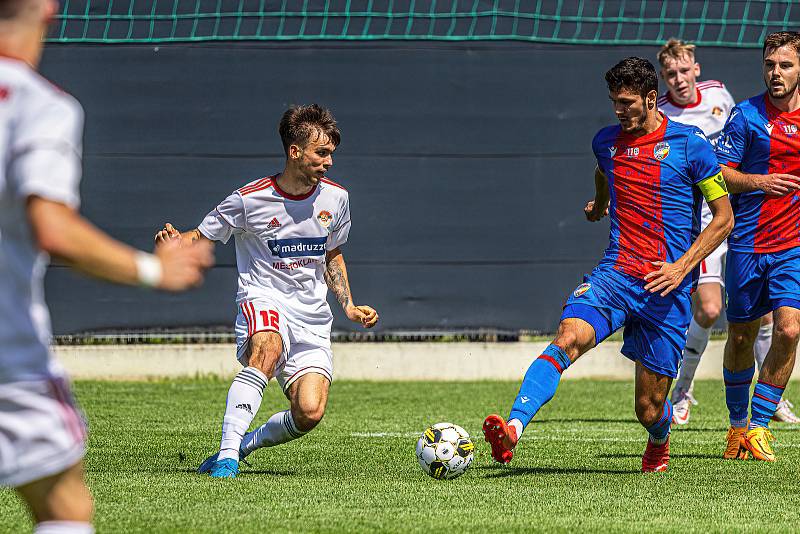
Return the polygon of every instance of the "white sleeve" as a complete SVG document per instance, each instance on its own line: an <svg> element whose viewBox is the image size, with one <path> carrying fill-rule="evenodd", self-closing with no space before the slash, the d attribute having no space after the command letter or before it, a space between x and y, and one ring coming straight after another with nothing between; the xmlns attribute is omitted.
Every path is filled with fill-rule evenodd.
<svg viewBox="0 0 800 534"><path fill-rule="evenodd" d="M38 98L32 106L19 101L20 111L13 133L9 167L11 179L15 184L18 197L23 199L33 195L64 204L74 209L80 206L79 184L81 176L81 160L83 125L83 110L76 101L67 96L60 98L41 98L32 94L28 99Z"/></svg>
<svg viewBox="0 0 800 534"><path fill-rule="evenodd" d="M242 196L236 190L224 200L213 210L207 215L198 227L199 232L211 240L227 243L231 236L245 231L246 215Z"/></svg>
<svg viewBox="0 0 800 534"><path fill-rule="evenodd" d="M334 222L334 227L330 233L327 246L328 250L332 250L346 243L347 242L351 225L351 221L349 203L349 197L345 195L339 215Z"/></svg>

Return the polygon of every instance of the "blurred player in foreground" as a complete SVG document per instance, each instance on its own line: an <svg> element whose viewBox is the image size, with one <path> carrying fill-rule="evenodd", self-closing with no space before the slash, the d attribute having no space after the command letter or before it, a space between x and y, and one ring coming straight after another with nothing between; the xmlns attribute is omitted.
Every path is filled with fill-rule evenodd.
<svg viewBox="0 0 800 534"><path fill-rule="evenodd" d="M624 59L605 74L610 98L620 125L602 128L592 142L598 165L595 198L584 207L588 221L599 221L608 212L611 220L610 244L599 264L567 300L555 339L529 367L507 422L497 415L487 416L483 427L486 440L491 444L493 458L502 464L510 461L521 434L541 406L553 397L563 372L582 355L625 325L622 354L635 361L635 412L640 422L650 435L642 461L642 472L667 470L672 407L667 397L672 380L677 374L691 313L690 292L699 263L725 239L733 225L730 203L712 146L698 128L671 121L656 109L658 81L655 69L649 61L636 57ZM699 234L699 195L702 191L714 216L708 226Z"/></svg>
<svg viewBox="0 0 800 534"><path fill-rule="evenodd" d="M340 141L340 133L331 112L316 105L287 109L280 122L279 131L287 158L283 172L250 183L234 192L206 216L198 228L181 234L168 223L156 236L158 243L178 238L183 241L227 241L234 236L239 273L239 287L236 299L239 311L235 326L237 337L237 358L244 367L234 379L228 393L219 452L206 459L197 471L219 478L234 478L238 473L240 460L259 448L278 445L303 436L318 424L325 411L332 374L332 355L330 341L332 314L326 301L327 287L333 292L348 318L370 329L376 324L379 315L370 306L355 306L351 295L345 262L340 247L346 243L351 225L348 192L324 176L332 164L332 154ZM251 432L247 431L260 407L264 388L274 376L290 402L290 409L273 414L265 424Z"/></svg>
<svg viewBox="0 0 800 534"><path fill-rule="evenodd" d="M32 511L37 533L91 533L92 499L84 480L83 458L86 438L85 424L72 399L66 375L50 351L50 320L43 293L43 278L50 255L87 274L113 282L154 287L169 290L182 290L202 282L202 269L212 264L211 247L183 250L173 246L159 250L156 256L127 247L98 230L78 214L83 112L78 102L36 74L47 25L59 8L53 0L0 0L0 120L2 124L3 165L0 169L0 485L14 487Z"/></svg>
<svg viewBox="0 0 800 534"><path fill-rule="evenodd" d="M716 143L735 103L723 83L714 80L698 81L700 66L695 59L695 46L672 38L661 49L658 55L661 76L669 90L658 99L658 107L669 119L699 127L712 144ZM693 381L698 364L708 344L712 327L719 317L722 310L722 292L724 287L723 264L728 244L724 243L701 262L697 291L693 295L693 317L691 321L679 376L674 386L671 397L673 405L673 423L681 425L688 424L691 406L697 403L693 394ZM772 318L771 313L763 317L755 345L756 362L760 369L771 342L772 330ZM795 423L800 421L792 411L792 403L782 398L775 415L776 420ZM703 200L702 215L702 229L710 222L712 216L707 204Z"/></svg>
<svg viewBox="0 0 800 534"><path fill-rule="evenodd" d="M716 149L726 180L730 185L736 222L730 238L726 269L729 333L724 356L724 376L730 420L725 458L745 458L751 453L755 459L774 461L775 456L770 443L773 439L767 424L775 413L793 369L800 329L800 177L800 34L793 32L777 32L766 37L763 48L763 77L767 91L738 104L732 111ZM752 397L749 425L747 413L750 386L755 372L753 347L759 330L761 316L772 310L774 318L772 343L761 368Z"/></svg>

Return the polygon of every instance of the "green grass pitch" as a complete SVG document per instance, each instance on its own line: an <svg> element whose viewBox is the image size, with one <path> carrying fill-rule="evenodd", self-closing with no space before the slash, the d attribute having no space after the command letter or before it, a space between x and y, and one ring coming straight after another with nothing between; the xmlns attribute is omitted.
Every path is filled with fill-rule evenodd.
<svg viewBox="0 0 800 534"><path fill-rule="evenodd" d="M800 427L775 424L777 464L720 460L727 423L721 382L700 382L695 389L701 404L695 408L689 427L673 430L671 467L667 473L643 475L638 472L646 435L633 414L632 382L565 381L525 434L510 467L493 464L479 428L485 415L492 412L507 413L518 386L510 382L440 383L388 383L338 382L332 388L328 414L318 429L302 439L279 447L257 451L237 480L215 480L193 473L199 462L216 448L227 383L219 380L135 383L79 382L74 389L92 424L87 474L96 499L98 532L242 532L485 531L608 531L651 532L797 531L800 505ZM435 481L422 473L413 454L417 436L430 424L445 421L463 425L476 441L476 460L468 473L455 481ZM0 532L17 532L31 527L23 507L9 490L0 490ZM268 388L256 423L287 404L273 381ZM786 390L790 398L800 395L800 387L793 384Z"/></svg>

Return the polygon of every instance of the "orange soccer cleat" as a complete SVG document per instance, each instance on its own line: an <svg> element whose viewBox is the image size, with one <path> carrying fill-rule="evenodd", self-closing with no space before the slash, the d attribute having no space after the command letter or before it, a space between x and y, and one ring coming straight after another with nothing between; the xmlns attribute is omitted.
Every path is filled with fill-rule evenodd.
<svg viewBox="0 0 800 534"><path fill-rule="evenodd" d="M498 415L488 415L483 424L483 430L485 439L491 446L491 454L494 460L503 464L509 463L513 456L513 450L517 443L518 439L515 428L508 425L506 421Z"/></svg>
<svg viewBox="0 0 800 534"><path fill-rule="evenodd" d="M747 431L746 427L735 427L731 426L728 431L726 438L727 442L726 448L723 454L723 459L735 459L746 460L749 456L748 450L742 446L742 441Z"/></svg>
<svg viewBox="0 0 800 534"><path fill-rule="evenodd" d="M770 442L776 440L767 427L757 427L750 430L741 437L741 444L742 448L751 453L754 459L765 461L775 462L776 458L771 446Z"/></svg>

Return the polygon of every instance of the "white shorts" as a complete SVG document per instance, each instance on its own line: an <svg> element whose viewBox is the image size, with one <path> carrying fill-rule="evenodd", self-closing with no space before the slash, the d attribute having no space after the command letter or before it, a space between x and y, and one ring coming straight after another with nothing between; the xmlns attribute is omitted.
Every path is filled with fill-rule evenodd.
<svg viewBox="0 0 800 534"><path fill-rule="evenodd" d="M66 379L54 377L48 380L5 383L0 385L0 486L17 487L64 471L74 465L84 456L87 432L84 418L75 405Z"/></svg>
<svg viewBox="0 0 800 534"><path fill-rule="evenodd" d="M713 283L717 283L724 288L724 261L727 250L727 241L722 241L724 242L700 263L700 272L698 280L698 285ZM711 220L712 215L705 200L703 200L702 213L702 228L704 229Z"/></svg>
<svg viewBox="0 0 800 534"><path fill-rule="evenodd" d="M293 382L305 374L316 373L325 376L331 383L333 379L333 358L330 339L317 334L295 322L291 322L280 308L265 300L254 300L241 303L235 326L237 345L237 358L242 365L247 365L247 353L250 337L258 332L269 331L277 332L281 336L283 343L283 351L276 365L274 376L285 393Z"/></svg>

